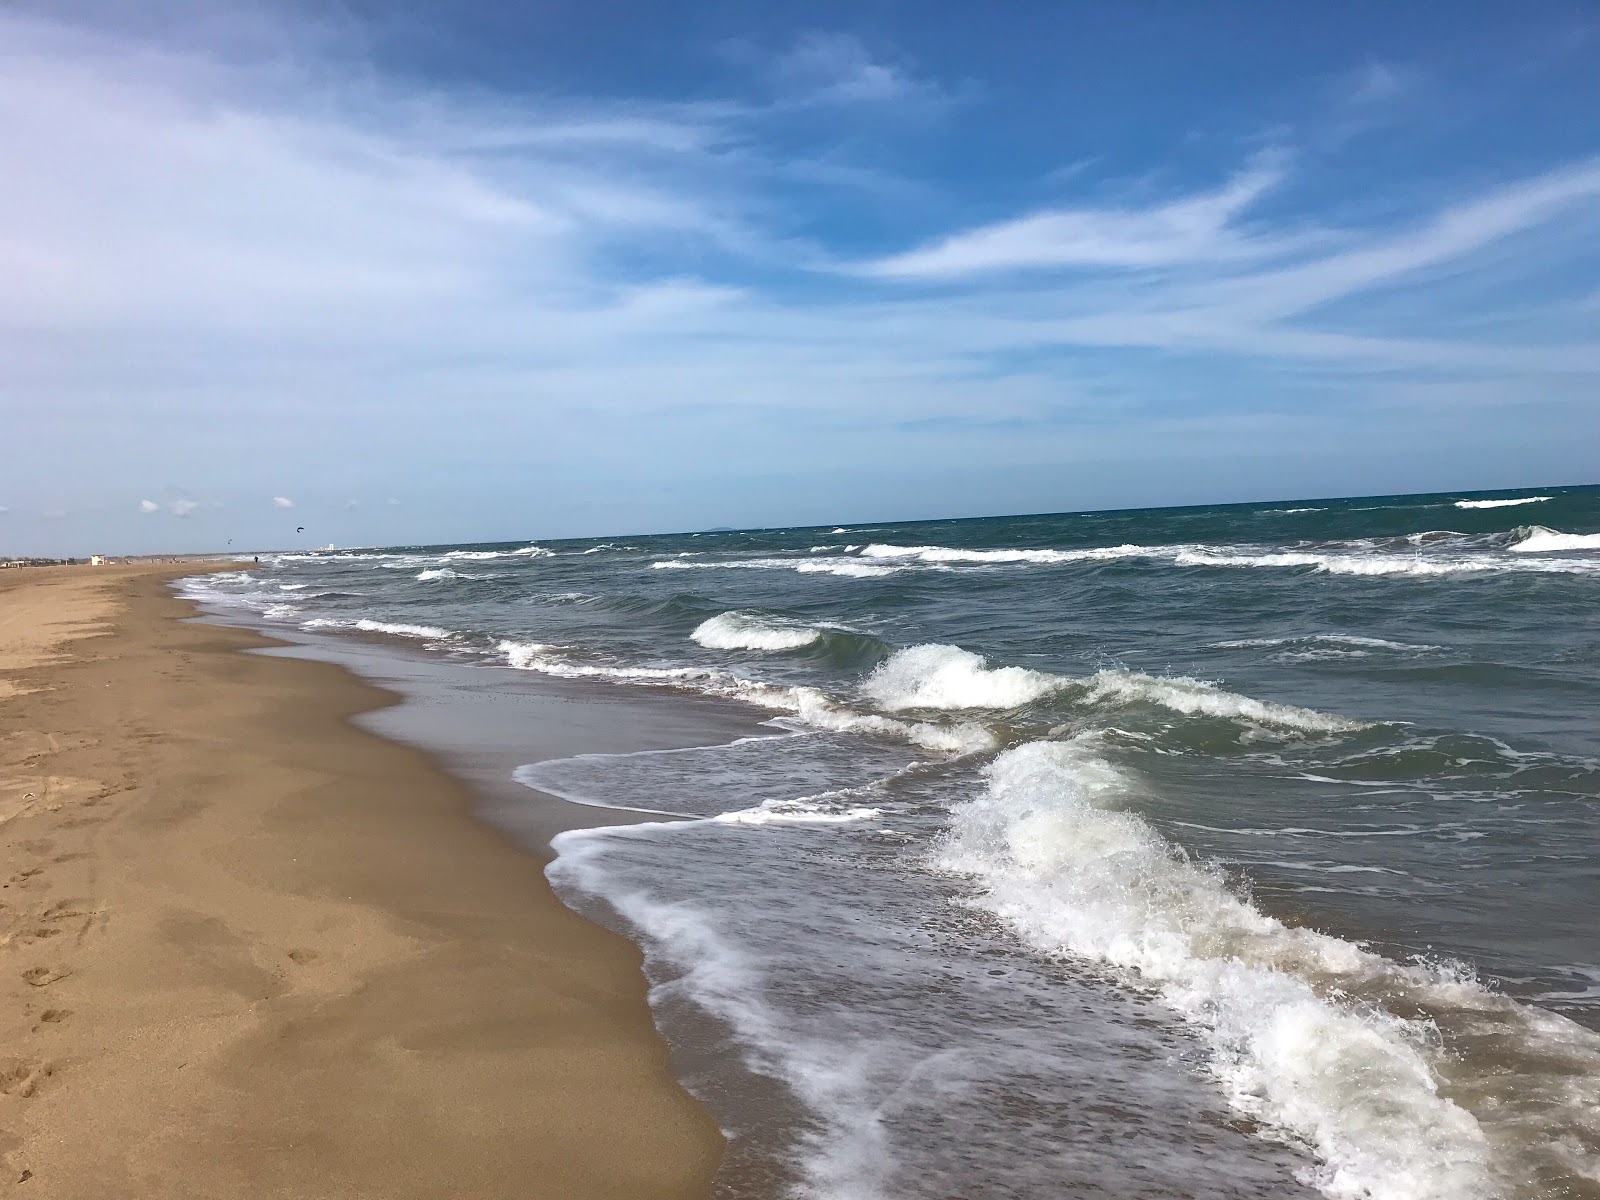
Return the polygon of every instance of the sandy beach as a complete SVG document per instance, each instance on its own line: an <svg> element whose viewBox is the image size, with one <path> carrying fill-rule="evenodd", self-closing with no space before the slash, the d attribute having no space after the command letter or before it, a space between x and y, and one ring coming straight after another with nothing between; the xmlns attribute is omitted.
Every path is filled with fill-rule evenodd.
<svg viewBox="0 0 1600 1200"><path fill-rule="evenodd" d="M167 592L167 579L196 571L188 566L24 569L0 574L0 989L0 1147L6 1180L39 1197L686 1197L706 1194L722 1145L714 1123L676 1083L650 1019L636 949L563 908L548 889L539 859L472 818L473 796L422 753L354 727L349 719L395 700L334 664L242 653L273 644L252 632L180 620L193 610Z"/></svg>

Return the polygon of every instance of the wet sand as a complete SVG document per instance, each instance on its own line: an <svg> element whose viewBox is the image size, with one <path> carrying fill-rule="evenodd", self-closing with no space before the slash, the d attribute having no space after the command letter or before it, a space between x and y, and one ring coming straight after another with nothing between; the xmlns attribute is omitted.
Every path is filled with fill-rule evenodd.
<svg viewBox="0 0 1600 1200"><path fill-rule="evenodd" d="M396 700L331 663L243 651L275 644L253 632L179 620L193 610L170 596L165 582L195 566L30 569L0 574L0 1174L29 1195L60 1197L650 1197L705 1196L722 1147L715 1125L676 1083L647 1009L637 950L571 913L547 889L540 859L471 817L476 797L420 750L383 739L351 722Z"/></svg>

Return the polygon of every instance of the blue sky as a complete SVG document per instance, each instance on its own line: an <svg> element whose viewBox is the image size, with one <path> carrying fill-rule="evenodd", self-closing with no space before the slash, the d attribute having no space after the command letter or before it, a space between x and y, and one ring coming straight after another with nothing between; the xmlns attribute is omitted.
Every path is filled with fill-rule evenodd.
<svg viewBox="0 0 1600 1200"><path fill-rule="evenodd" d="M352 3L336 6L55 0L0 9L0 550L83 553L464 540L1593 482L1600 442L1600 15L1591 3L1476 4L700 3Z"/></svg>

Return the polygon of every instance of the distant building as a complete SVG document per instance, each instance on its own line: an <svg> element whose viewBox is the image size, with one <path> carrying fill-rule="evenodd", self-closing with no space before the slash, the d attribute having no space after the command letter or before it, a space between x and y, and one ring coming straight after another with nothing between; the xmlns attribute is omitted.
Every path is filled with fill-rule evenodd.
<svg viewBox="0 0 1600 1200"><path fill-rule="evenodd" d="M106 560L104 556L96 554L90 556L90 566L100 566L105 564Z"/></svg>

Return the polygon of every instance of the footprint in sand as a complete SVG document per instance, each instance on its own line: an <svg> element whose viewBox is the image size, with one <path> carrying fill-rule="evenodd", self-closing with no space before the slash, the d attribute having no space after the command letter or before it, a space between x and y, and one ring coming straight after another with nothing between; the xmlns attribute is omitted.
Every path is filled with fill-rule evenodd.
<svg viewBox="0 0 1600 1200"><path fill-rule="evenodd" d="M0 1059L0 1094L32 1097L40 1087L54 1075L55 1069L52 1064L19 1058Z"/></svg>
<svg viewBox="0 0 1600 1200"><path fill-rule="evenodd" d="M71 970L63 967L45 967L41 966L24 970L21 974L24 981L35 987L45 987L69 975Z"/></svg>

